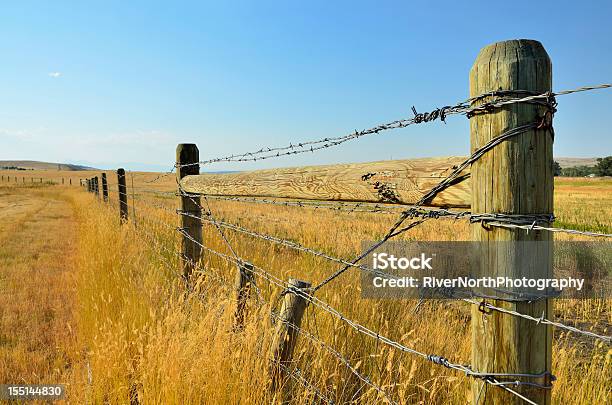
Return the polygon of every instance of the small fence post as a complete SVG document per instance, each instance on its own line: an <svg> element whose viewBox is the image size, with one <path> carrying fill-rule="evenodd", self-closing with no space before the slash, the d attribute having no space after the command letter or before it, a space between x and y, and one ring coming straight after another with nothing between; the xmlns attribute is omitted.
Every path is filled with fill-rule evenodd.
<svg viewBox="0 0 612 405"><path fill-rule="evenodd" d="M128 221L128 214L127 193L126 180L125 175L125 171L123 168L119 168L117 171L118 189L119 200L120 216L120 220L122 224Z"/></svg>
<svg viewBox="0 0 612 405"><path fill-rule="evenodd" d="M242 330L244 325L245 311L250 293L253 277L253 265L250 263L244 263L239 266L238 272L236 274L235 285L237 306L236 307L234 325L234 330L238 331Z"/></svg>
<svg viewBox="0 0 612 405"><path fill-rule="evenodd" d="M307 282L296 279L289 279L289 286L284 294L282 307L278 316L275 334L272 344L272 353L270 369L272 388L276 389L282 386L282 384L286 377L286 368L291 367L292 358L297 338L299 333L293 326L300 328L302 318L308 303L305 298L297 294L296 291L310 288L311 284Z"/></svg>
<svg viewBox="0 0 612 405"><path fill-rule="evenodd" d="M505 141L471 165L472 214L487 213L522 214L553 214L553 186L552 129L546 124L540 128L527 131ZM477 307L472 307L472 368L481 373L541 374L551 372L552 352L552 327L495 311L482 311ZM481 50L470 72L470 98L498 90L521 90L540 95L552 90L552 68L548 54L539 42L530 40L513 40L492 44ZM475 223L471 225L472 240L479 244L480 253L474 270L481 269L479 276L544 279L552 277L552 234L548 232L490 227ZM499 108L490 113L478 114L470 119L472 152L507 130L519 126L541 121L549 113L544 105L518 103ZM474 379L472 383L473 403L508 404L524 403L521 399L480 379ZM499 299L492 301L493 305L537 317L552 317L552 303L547 299L517 302ZM525 385L518 385L511 388L538 404L551 404L551 390ZM504 379L516 380L547 385L551 383L550 373L541 378L511 376ZM524 254L520 247L526 242L539 243L536 254ZM490 101L491 97L486 97L477 103Z"/></svg>
<svg viewBox="0 0 612 405"><path fill-rule="evenodd" d="M102 173L101 175L102 183L103 201L106 202L108 201L108 187L106 173Z"/></svg>
<svg viewBox="0 0 612 405"><path fill-rule="evenodd" d="M99 199L99 185L98 176L95 176L93 179L93 183L95 196Z"/></svg>
<svg viewBox="0 0 612 405"><path fill-rule="evenodd" d="M86 178L87 186L87 191L90 192L92 191L91 186L91 180L89 177L87 180Z"/></svg>
<svg viewBox="0 0 612 405"><path fill-rule="evenodd" d="M199 175L199 150L195 144L179 144L176 149L177 179L179 183L180 204L179 209L180 223L180 227L183 233L181 240L181 261L180 259L181 272L187 280L194 269L195 265L199 262L201 254L202 234L202 230L200 197L196 195L192 195L186 196L180 187L180 182L183 177L190 175Z"/></svg>
<svg viewBox="0 0 612 405"><path fill-rule="evenodd" d="M63 177L62 176L62 184L63 186L65 181Z"/></svg>
<svg viewBox="0 0 612 405"><path fill-rule="evenodd" d="M72 185L72 180L73 179L69 178L69 185Z"/></svg>

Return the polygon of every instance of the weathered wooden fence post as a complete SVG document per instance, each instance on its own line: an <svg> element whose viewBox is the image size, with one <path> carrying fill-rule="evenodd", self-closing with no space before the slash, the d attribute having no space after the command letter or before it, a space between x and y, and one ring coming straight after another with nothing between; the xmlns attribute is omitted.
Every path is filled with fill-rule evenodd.
<svg viewBox="0 0 612 405"><path fill-rule="evenodd" d="M98 176L95 176L93 179L94 192L96 197L99 198L99 181Z"/></svg>
<svg viewBox="0 0 612 405"><path fill-rule="evenodd" d="M102 184L103 200L104 202L108 202L108 185L107 180L106 173L102 173L101 176Z"/></svg>
<svg viewBox="0 0 612 405"><path fill-rule="evenodd" d="M194 269L194 266L199 262L201 254L202 232L201 212L200 197L197 195L188 195L180 188L180 182L183 177L190 175L199 175L199 150L195 144L179 144L176 149L177 179L179 183L180 203L179 209L180 227L183 233L181 240L181 258L180 263L183 276L188 279Z"/></svg>
<svg viewBox="0 0 612 405"><path fill-rule="evenodd" d="M243 329L246 307L250 293L253 277L253 265L250 263L244 263L240 265L236 274L235 282L236 298L237 304L235 313L234 328L235 331L239 331Z"/></svg>
<svg viewBox="0 0 612 405"><path fill-rule="evenodd" d="M91 184L91 180L89 177L87 180L86 178L87 186L87 191L90 192L92 191Z"/></svg>
<svg viewBox="0 0 612 405"><path fill-rule="evenodd" d="M476 161L471 167L472 213L537 214L551 214L553 209L553 165L552 152L553 138L552 129L545 126L540 129L529 130L505 141ZM494 311L484 313L474 306L472 310L472 365L475 370L485 373L514 373L537 374L551 372L552 327ZM552 90L551 62L547 53L539 42L530 40L513 40L492 44L481 50L470 72L470 96L474 97L496 90L519 90L540 94ZM479 267L481 276L520 278L550 278L552 274L552 244L552 237L550 232L530 231L484 226L478 222L471 225L472 240L482 245ZM509 129L540 121L548 111L543 105L520 103L509 105L472 117L470 121L472 152ZM523 404L522 400L508 392L475 379L472 385L473 403L492 404ZM505 300L493 300L494 305L536 317L552 315L552 300L543 299L533 302L509 302ZM511 388L539 404L551 404L550 389L522 385ZM523 240L532 243L541 242L536 255L521 255ZM504 379L550 384L550 376L540 378L508 377ZM492 99L487 97L475 102L481 103Z"/></svg>
<svg viewBox="0 0 612 405"><path fill-rule="evenodd" d="M292 358L297 338L299 334L296 328L300 327L302 318L308 303L306 299L296 293L297 291L310 288L311 284L307 282L296 279L289 279L289 287L285 292L281 309L276 320L277 324L273 341L272 346L270 373L272 388L276 389L280 387L285 379L286 375L286 369L291 367Z"/></svg>
<svg viewBox="0 0 612 405"><path fill-rule="evenodd" d="M119 198L120 220L122 224L128 221L128 214L127 191L126 184L125 171L123 168L119 168L117 171L118 191Z"/></svg>

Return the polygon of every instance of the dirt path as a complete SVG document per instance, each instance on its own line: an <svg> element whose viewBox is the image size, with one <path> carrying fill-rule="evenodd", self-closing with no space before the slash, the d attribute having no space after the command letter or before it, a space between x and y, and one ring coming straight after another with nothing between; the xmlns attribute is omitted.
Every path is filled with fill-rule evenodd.
<svg viewBox="0 0 612 405"><path fill-rule="evenodd" d="M55 188L9 187L0 187L0 384L5 383L59 383L66 382L72 356L70 350L75 347L73 330L74 286L72 267L76 227L72 205L62 197L62 189Z"/></svg>

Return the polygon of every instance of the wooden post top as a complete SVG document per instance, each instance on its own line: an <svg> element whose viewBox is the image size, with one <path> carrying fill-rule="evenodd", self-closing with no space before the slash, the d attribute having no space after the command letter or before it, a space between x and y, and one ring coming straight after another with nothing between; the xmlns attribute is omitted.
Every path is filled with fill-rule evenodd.
<svg viewBox="0 0 612 405"><path fill-rule="evenodd" d="M475 64L489 63L491 55L495 55L495 59L504 58L508 59L525 58L541 58L550 60L549 56L542 44L538 40L524 39L515 39L492 43L486 46L481 49L476 59Z"/></svg>
<svg viewBox="0 0 612 405"><path fill-rule="evenodd" d="M477 89L482 93L497 90L524 90L543 93L551 89L551 76L552 66L550 58L544 47L539 41L527 39L516 39L493 43L481 49L470 71L470 82L476 81L480 83L487 82L491 85L488 89ZM519 65L529 70L536 66L541 70L543 65L545 71L541 78L534 78L530 72L520 72ZM492 72L496 72L496 78L489 77L483 80L482 75L488 76ZM507 75L503 73L512 73Z"/></svg>
<svg viewBox="0 0 612 405"><path fill-rule="evenodd" d="M190 143L183 143L177 145L176 151L177 175L178 178L181 179L185 176L190 175L195 175L199 174L199 150L196 144ZM181 166L182 165L189 165L187 166Z"/></svg>

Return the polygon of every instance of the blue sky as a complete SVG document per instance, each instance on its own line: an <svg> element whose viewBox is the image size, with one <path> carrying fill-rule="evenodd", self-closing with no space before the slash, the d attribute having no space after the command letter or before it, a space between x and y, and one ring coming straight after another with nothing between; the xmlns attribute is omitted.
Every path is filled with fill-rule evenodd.
<svg viewBox="0 0 612 405"><path fill-rule="evenodd" d="M574 2L495 2L405 2L317 1L300 2L284 1L190 2L114 1L94 2L4 2L0 16L0 159L23 159L86 163L102 167L165 169L173 165L175 145L180 142L197 142L202 159L305 140L341 135L396 119L410 117L413 104L420 112L460 101L468 97L468 73L480 48L498 40L524 38L541 40L553 60L553 88L557 90L612 81L611 4L603 1L578 4ZM466 154L469 146L468 121L456 115L445 124L438 122L382 133L320 152L250 164L216 164L209 170L222 170ZM612 101L612 89L560 97L556 123L555 156L593 157L612 154L612 136L607 118Z"/></svg>

